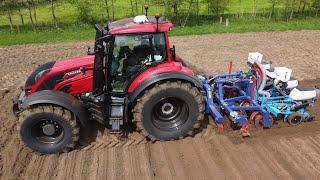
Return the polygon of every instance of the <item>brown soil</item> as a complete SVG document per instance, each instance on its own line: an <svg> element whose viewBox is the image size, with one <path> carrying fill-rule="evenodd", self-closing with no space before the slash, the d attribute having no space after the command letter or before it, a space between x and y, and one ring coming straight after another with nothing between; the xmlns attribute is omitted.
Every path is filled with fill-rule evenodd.
<svg viewBox="0 0 320 180"><path fill-rule="evenodd" d="M11 112L11 99L18 87L22 85L28 74L38 65L51 60L84 54L86 45L91 45L91 42L64 43L0 47L0 99L0 179L127 179L250 179L317 179L320 174L320 121L319 102L311 111L316 117L316 121L305 123L295 127L282 127L254 132L252 138L240 139L238 131L232 131L219 134L207 129L193 137L189 137L178 141L150 143L136 133L130 133L124 142L113 136L109 135L100 127L93 125L81 141L81 145L74 151L57 155L39 155L27 149L19 139L16 129L17 120L13 116ZM320 31L301 31L299 32L231 34L179 37L174 37L173 41L180 55L202 72L209 73L226 72L229 60L235 60L235 68L245 68L246 55L250 51L262 51L268 60L272 60L275 65L286 65L294 70L294 75L301 79L305 79L304 84L311 86L320 85L318 68L320 64Z"/></svg>

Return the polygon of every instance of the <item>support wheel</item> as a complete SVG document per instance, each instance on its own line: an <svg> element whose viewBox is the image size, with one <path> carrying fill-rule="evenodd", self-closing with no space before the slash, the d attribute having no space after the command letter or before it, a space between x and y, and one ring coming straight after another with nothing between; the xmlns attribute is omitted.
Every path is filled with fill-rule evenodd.
<svg viewBox="0 0 320 180"><path fill-rule="evenodd" d="M133 110L134 120L136 123L138 131L140 131L152 140L173 140L180 139L187 135L192 135L194 128L200 128L199 120L203 120L204 110L204 103L202 94L198 90L197 88L193 87L188 83L179 82L168 82L170 81L164 83L155 85L152 89L145 91L141 98L139 98Z"/></svg>
<svg viewBox="0 0 320 180"><path fill-rule="evenodd" d="M291 114L287 119L287 123L288 121L289 125L293 126L298 125L303 121L305 120L303 116L299 113L296 113L298 112Z"/></svg>
<svg viewBox="0 0 320 180"><path fill-rule="evenodd" d="M20 114L18 130L19 130L22 141L31 149L40 153L53 153L66 152L72 149L75 145L79 138L79 131L80 129L73 114L69 111L61 107L48 105L43 106L39 106L33 107L24 111Z"/></svg>

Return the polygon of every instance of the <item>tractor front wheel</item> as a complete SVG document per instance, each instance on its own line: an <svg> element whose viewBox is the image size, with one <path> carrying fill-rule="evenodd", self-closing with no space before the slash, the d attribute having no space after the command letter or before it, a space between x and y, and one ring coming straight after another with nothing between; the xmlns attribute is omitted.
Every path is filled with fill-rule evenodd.
<svg viewBox="0 0 320 180"><path fill-rule="evenodd" d="M73 114L69 111L61 107L54 106L48 105L43 106L39 106L33 107L24 111L20 114L18 130L19 130L22 141L31 149L40 153L53 153L66 152L74 147L79 138L79 127Z"/></svg>
<svg viewBox="0 0 320 180"><path fill-rule="evenodd" d="M166 82L161 84L157 84L152 88L145 91L141 98L138 99L133 111L134 116L134 120L136 123L138 131L140 131L152 140L173 140L182 138L188 134L192 134L194 129L200 127L199 121L203 119L204 104L202 94L194 87L189 84L190 83L176 82Z"/></svg>

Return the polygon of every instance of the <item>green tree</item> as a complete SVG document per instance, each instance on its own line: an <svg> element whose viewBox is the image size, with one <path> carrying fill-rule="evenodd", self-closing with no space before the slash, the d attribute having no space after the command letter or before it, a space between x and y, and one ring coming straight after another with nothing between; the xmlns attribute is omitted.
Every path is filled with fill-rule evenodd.
<svg viewBox="0 0 320 180"><path fill-rule="evenodd" d="M29 16L31 24L33 29L35 29L35 24L34 19L32 15L32 8L31 10L32 6L32 1L28 0L26 1L28 12L29 12Z"/></svg>
<svg viewBox="0 0 320 180"><path fill-rule="evenodd" d="M305 12L306 8L311 6L312 2L311 0L300 0L298 10L298 12L304 16L305 14Z"/></svg>
<svg viewBox="0 0 320 180"><path fill-rule="evenodd" d="M242 17L243 15L243 7L242 6L243 0L238 0L238 13L237 11L238 14L237 15L238 17Z"/></svg>
<svg viewBox="0 0 320 180"><path fill-rule="evenodd" d="M107 14L107 18L109 21L110 17L110 13L109 4L109 0L104 0L105 4L106 9L105 7Z"/></svg>
<svg viewBox="0 0 320 180"><path fill-rule="evenodd" d="M69 2L73 4L77 9L79 14L78 15L78 20L83 23L90 23L93 19L91 14L92 12L92 1L90 0L69 0Z"/></svg>
<svg viewBox="0 0 320 180"><path fill-rule="evenodd" d="M314 0L314 3L313 1L312 6L315 10L315 16L317 17L319 13L320 9L320 0Z"/></svg>
<svg viewBox="0 0 320 180"><path fill-rule="evenodd" d="M19 17L20 16L21 23L24 27L25 24L24 19L24 17L21 10L25 8L26 8L25 0L16 0L15 2L18 13Z"/></svg>
<svg viewBox="0 0 320 180"><path fill-rule="evenodd" d="M115 4L114 0L111 0L112 16L112 19L114 22L115 18L115 8L114 4Z"/></svg>
<svg viewBox="0 0 320 180"><path fill-rule="evenodd" d="M209 13L215 15L215 16L219 16L225 12L225 9L226 11L230 2L229 0L206 0L207 5Z"/></svg>
<svg viewBox="0 0 320 180"><path fill-rule="evenodd" d="M270 19L273 17L277 17L275 15L275 11L277 4L278 6L279 0L270 0L271 2L271 10L269 18Z"/></svg>
<svg viewBox="0 0 320 180"><path fill-rule="evenodd" d="M52 22L54 27L57 28L58 28L57 16L56 18L54 3L58 0L50 0L49 3L50 1L51 10Z"/></svg>
<svg viewBox="0 0 320 180"><path fill-rule="evenodd" d="M3 12L4 10L7 15L8 20L9 22L10 30L12 31L14 30L13 26L15 25L13 25L12 16L13 10L15 6L15 5L14 1L10 0L2 0L1 5L2 3L1 8Z"/></svg>

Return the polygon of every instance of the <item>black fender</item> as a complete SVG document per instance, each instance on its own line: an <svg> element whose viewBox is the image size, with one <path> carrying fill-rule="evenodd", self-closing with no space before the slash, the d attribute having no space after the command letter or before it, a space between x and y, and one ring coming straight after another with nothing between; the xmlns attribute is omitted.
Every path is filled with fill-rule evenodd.
<svg viewBox="0 0 320 180"><path fill-rule="evenodd" d="M129 100L130 102L134 102L137 97L147 88L158 82L166 80L182 80L182 81L191 83L191 84L200 89L202 89L202 83L197 77L188 75L188 74L183 73L179 72L167 72L165 73L161 73L150 78L142 82L133 92L129 94Z"/></svg>
<svg viewBox="0 0 320 180"><path fill-rule="evenodd" d="M60 91L52 90L42 90L44 91L39 91L26 98L22 104L22 109L26 109L33 105L44 104L50 104L57 105L69 110L73 113L74 113L80 122L82 126L85 126L88 120L88 116L87 111L84 106L79 100L72 96L66 93Z"/></svg>

